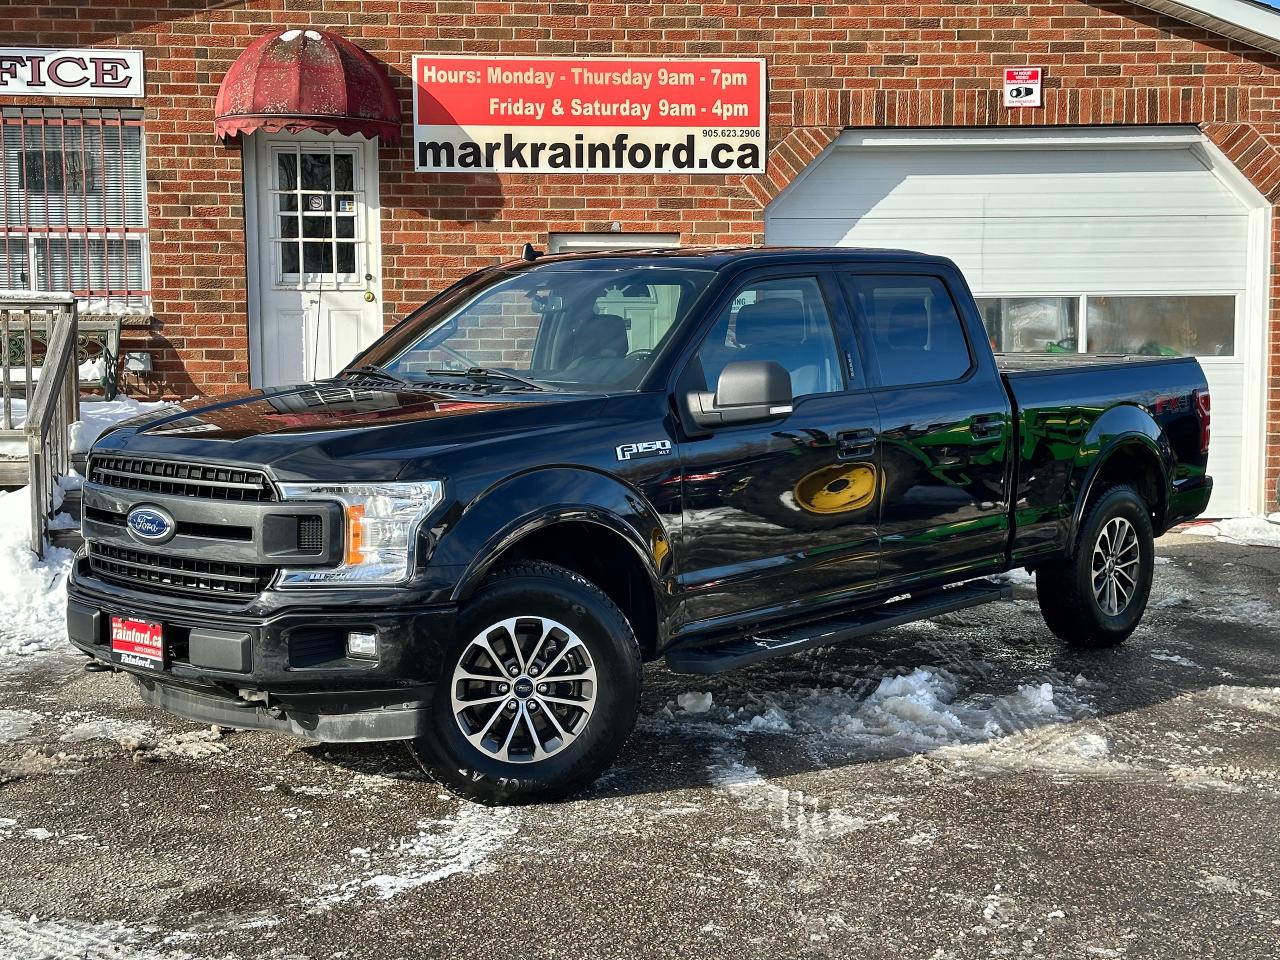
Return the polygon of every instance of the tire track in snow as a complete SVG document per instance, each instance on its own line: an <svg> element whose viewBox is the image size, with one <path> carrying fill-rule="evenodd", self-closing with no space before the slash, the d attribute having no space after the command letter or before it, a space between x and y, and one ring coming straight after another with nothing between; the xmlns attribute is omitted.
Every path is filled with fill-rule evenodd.
<svg viewBox="0 0 1280 960"><path fill-rule="evenodd" d="M138 960L194 960L193 955L185 952L164 953L130 944L134 937L133 931L122 925L93 925L32 918L27 919L0 912L0 960Z"/></svg>

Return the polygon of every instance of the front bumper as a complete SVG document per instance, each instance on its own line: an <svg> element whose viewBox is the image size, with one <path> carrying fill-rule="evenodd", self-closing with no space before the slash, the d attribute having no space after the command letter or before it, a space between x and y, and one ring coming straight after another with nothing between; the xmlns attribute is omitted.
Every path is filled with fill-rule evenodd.
<svg viewBox="0 0 1280 960"><path fill-rule="evenodd" d="M398 739L421 735L430 694L443 662L444 649L453 637L456 606L415 603L409 595L399 604L384 595L367 599L360 593L317 592L272 612L238 612L120 590L86 575L81 567L70 581L68 607L68 634L75 647L95 660L132 675L146 701L188 719L239 728L272 730L311 739L337 742ZM111 617L113 616L162 624L167 661L162 669L129 664L110 648ZM374 659L348 657L345 637L352 631L377 634L379 649Z"/></svg>

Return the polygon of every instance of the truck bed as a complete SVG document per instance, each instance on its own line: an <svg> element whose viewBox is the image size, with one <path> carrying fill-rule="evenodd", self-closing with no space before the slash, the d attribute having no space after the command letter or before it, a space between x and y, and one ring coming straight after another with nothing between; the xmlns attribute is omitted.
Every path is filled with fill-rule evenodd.
<svg viewBox="0 0 1280 960"><path fill-rule="evenodd" d="M1182 363L1190 358L1124 354L1053 354L995 353L996 365L1002 374L1057 373L1074 369L1101 368L1113 368L1117 366L1134 365L1146 366L1163 363Z"/></svg>

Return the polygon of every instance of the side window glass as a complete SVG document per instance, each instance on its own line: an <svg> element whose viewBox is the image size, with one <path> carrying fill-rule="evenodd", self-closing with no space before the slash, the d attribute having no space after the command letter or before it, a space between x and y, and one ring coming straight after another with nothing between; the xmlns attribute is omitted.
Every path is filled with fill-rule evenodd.
<svg viewBox="0 0 1280 960"><path fill-rule="evenodd" d="M950 381L963 376L971 366L971 358L960 319L950 294L939 278L910 275L892 276L850 275L850 287L867 332L874 344L881 381L886 386Z"/></svg>
<svg viewBox="0 0 1280 960"><path fill-rule="evenodd" d="M816 277L760 280L740 288L704 341L694 360L695 366L700 365L706 389L714 391L724 367L735 361L765 360L778 362L791 376L793 398L842 391L844 385L840 355L828 310Z"/></svg>
<svg viewBox="0 0 1280 960"><path fill-rule="evenodd" d="M653 283L632 282L607 288L595 301L594 312L599 315L622 318L628 337L628 352L653 350L667 334L680 310L683 291L680 285L673 283Z"/></svg>

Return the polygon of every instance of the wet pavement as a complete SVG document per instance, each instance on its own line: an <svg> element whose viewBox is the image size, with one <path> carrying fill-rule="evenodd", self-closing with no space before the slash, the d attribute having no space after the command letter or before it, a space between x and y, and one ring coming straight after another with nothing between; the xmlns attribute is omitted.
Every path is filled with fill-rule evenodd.
<svg viewBox="0 0 1280 960"><path fill-rule="evenodd" d="M642 718L619 763L589 795L564 804L495 811L457 801L423 778L403 745L331 746L197 727L142 706L126 678L82 673L71 655L28 661L0 677L0 958L268 958L517 956L596 957L1270 957L1280 955L1280 551L1173 536L1162 539L1151 610L1139 631L1122 649L1083 653L1065 650L1042 626L1027 579L1015 577L1015 599L709 680L648 668Z"/></svg>

